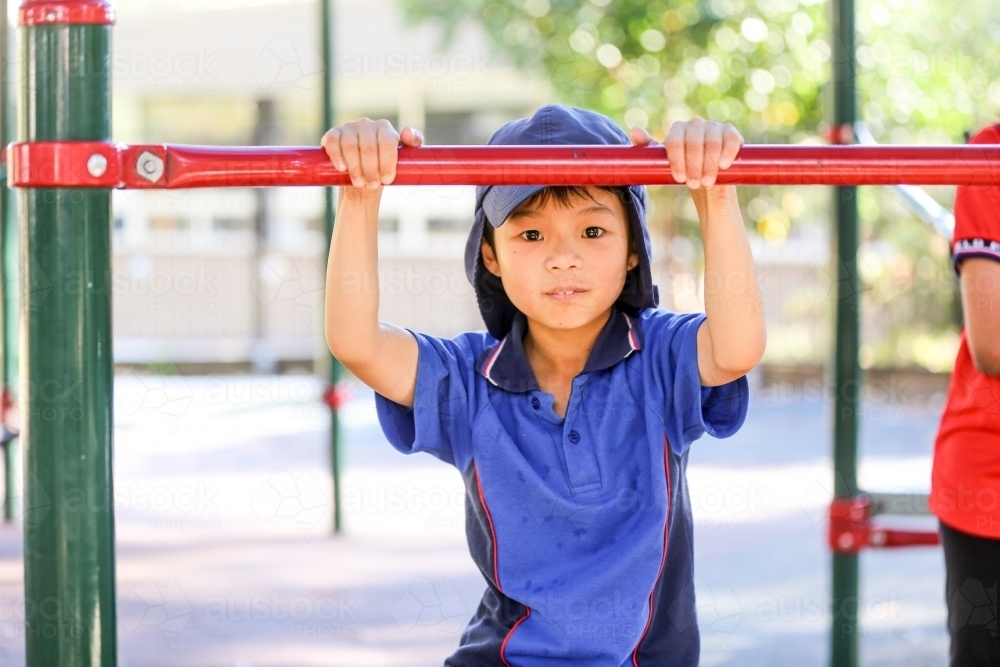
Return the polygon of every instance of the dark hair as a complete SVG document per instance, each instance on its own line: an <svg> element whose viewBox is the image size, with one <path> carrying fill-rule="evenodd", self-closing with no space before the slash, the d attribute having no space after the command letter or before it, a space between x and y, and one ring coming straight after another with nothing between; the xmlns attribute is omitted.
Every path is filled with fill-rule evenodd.
<svg viewBox="0 0 1000 667"><path fill-rule="evenodd" d="M545 206L553 198L558 206L565 208L571 206L574 198L593 198L586 186L549 186L533 194L518 205L511 213L516 211ZM628 253L636 253L636 246L628 216L629 208L631 204L631 197L628 186L594 186L598 189L615 194L625 212L626 233L629 242ZM495 253L494 236L494 227L488 220L484 220L483 238Z"/></svg>

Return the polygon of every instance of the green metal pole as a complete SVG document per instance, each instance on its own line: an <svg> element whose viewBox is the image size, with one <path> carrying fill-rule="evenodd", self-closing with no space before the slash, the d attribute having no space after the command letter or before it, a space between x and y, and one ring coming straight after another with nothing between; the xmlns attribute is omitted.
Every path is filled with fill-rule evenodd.
<svg viewBox="0 0 1000 667"><path fill-rule="evenodd" d="M0 419L5 419L7 408L16 400L14 391L17 381L17 303L16 293L17 265L16 259L17 237L16 213L13 196L7 185L6 150L0 158L0 265L0 281L2 285L3 302L0 308L0 357L2 365L0 372ZM0 0L0 55L4 68L0 76L0 148L5 147L12 136L10 122L13 114L9 113L10 96L10 48L8 37L7 0ZM0 437L3 441L4 488L3 517L5 522L12 522L16 514L16 433L7 429L7 425L3 423L0 427Z"/></svg>
<svg viewBox="0 0 1000 667"><path fill-rule="evenodd" d="M332 127L335 121L334 104L334 74L333 13L332 0L320 0L321 8L321 20L323 67L323 80L322 93L323 97L322 132ZM340 533L342 529L342 512L340 474L340 440L338 410L335 402L331 407L331 451L334 533ZM325 226L327 254L329 250L335 220L335 194L333 188L325 188ZM340 381L342 374L341 364L330 354L328 358L330 373L329 378L330 386L335 389Z"/></svg>
<svg viewBox="0 0 1000 667"><path fill-rule="evenodd" d="M859 361L861 289L857 268L858 236L857 187L835 187L835 201L838 261L834 377L834 447L835 497L851 496L857 494L857 441L863 382ZM832 610L831 663L832 667L856 667L858 663L858 624L859 596L858 553L836 554L832 554ZM834 127L841 141L849 140L841 131L845 128L853 128L856 119L855 68L855 17L853 0L833 0L833 45Z"/></svg>
<svg viewBox="0 0 1000 667"><path fill-rule="evenodd" d="M116 629L112 457L111 190L38 188L19 191L23 311L21 388L25 469L24 554L27 667L113 667L116 663ZM31 23L23 18L20 36L22 66L17 135L20 141L71 140L107 141L110 137L111 11L101 24L94 16L107 7L93 0L65 1L25 15L36 17Z"/></svg>

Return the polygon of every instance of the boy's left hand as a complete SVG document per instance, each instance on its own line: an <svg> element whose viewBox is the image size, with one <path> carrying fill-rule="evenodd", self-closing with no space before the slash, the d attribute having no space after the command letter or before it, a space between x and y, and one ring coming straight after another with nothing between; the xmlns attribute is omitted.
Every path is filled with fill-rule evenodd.
<svg viewBox="0 0 1000 667"><path fill-rule="evenodd" d="M686 183L690 189L695 190L702 186L709 187L714 186L719 169L726 169L732 164L745 140L734 126L694 117L690 120L674 122L667 133L665 147L673 178L679 183ZM630 132L634 145L660 145L646 130L635 125Z"/></svg>

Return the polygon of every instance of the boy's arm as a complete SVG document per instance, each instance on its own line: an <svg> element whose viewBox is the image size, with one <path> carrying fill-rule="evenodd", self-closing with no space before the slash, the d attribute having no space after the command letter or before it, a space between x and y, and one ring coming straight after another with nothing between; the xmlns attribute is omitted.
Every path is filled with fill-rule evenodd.
<svg viewBox="0 0 1000 667"><path fill-rule="evenodd" d="M322 144L338 169L350 171L355 187L339 188L336 223L332 234L327 272L325 329L327 343L333 355L360 380L382 396L408 407L413 407L418 355L417 341L409 332L397 326L379 321L378 248L377 219L383 184L394 180L399 137L388 123L368 125L359 122L333 129L324 136ZM408 138L404 127L404 144L419 145L419 135L411 130ZM346 131L353 125L354 132Z"/></svg>
<svg viewBox="0 0 1000 667"><path fill-rule="evenodd" d="M714 186L718 170L730 167L744 139L732 125L707 121L696 117L690 121L674 123L668 131L665 146L673 177L678 183L687 183L699 216L705 254L705 296L706 320L699 329L697 337L699 378L703 386L720 386L745 375L760 361L767 343L763 307L756 279L753 260L734 186ZM633 142L642 145L658 143L643 129L635 126L631 131Z"/></svg>
<svg viewBox="0 0 1000 667"><path fill-rule="evenodd" d="M705 259L704 297L707 319L698 332L698 357L700 378L703 386L720 386L745 375L760 361L766 346L766 333L763 305L755 274L753 259L738 202L735 186L717 186L690 190L701 222Z"/></svg>

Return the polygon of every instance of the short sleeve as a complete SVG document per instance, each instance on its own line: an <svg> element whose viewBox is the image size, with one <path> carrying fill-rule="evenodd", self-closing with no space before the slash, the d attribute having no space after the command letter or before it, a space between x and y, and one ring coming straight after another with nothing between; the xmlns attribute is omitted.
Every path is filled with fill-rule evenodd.
<svg viewBox="0 0 1000 667"><path fill-rule="evenodd" d="M735 434L745 422L749 403L749 385L746 375L716 388L701 386L697 354L697 332L706 317L703 313L678 314L658 310L655 315L646 320L643 325L644 340L652 354L651 363L656 365L653 375L661 380L663 393L664 420L672 447L678 455L683 454L693 442L706 433L717 438L726 438Z"/></svg>
<svg viewBox="0 0 1000 667"><path fill-rule="evenodd" d="M471 451L470 388L473 381L475 354L467 339L461 336L451 339L432 336L407 329L418 342L418 362L413 408L408 408L375 392L377 416L384 434L391 445L404 454L426 452L445 462L455 465L466 458L465 452Z"/></svg>
<svg viewBox="0 0 1000 667"><path fill-rule="evenodd" d="M958 273L962 260L972 257L984 257L1000 261L1000 183L984 186L959 186L956 193L955 208L955 229L952 242L952 256L954 269ZM1000 124L981 130L970 140L970 144L1000 144ZM998 152L993 148L993 157Z"/></svg>

